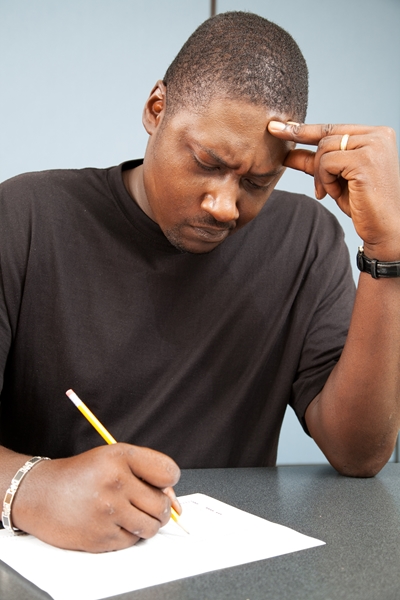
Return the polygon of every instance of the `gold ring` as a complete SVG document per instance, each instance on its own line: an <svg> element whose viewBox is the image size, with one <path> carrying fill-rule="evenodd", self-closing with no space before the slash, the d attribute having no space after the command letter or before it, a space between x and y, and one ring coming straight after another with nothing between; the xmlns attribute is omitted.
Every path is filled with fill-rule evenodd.
<svg viewBox="0 0 400 600"><path fill-rule="evenodd" d="M341 139L340 146L340 150L342 151L346 151L347 149L348 142L350 135L348 134L344 134Z"/></svg>

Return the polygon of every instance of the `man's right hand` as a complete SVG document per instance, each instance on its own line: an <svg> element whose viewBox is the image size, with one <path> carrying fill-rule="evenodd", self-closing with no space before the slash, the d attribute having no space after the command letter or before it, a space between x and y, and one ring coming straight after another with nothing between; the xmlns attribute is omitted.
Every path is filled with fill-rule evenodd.
<svg viewBox="0 0 400 600"><path fill-rule="evenodd" d="M12 520L14 526L48 543L62 548L95 552L111 551L128 547L134 544L141 538L151 538L170 519L171 500L174 496L170 487L176 484L180 476L180 470L174 461L165 455L150 449L122 443L98 447L74 457L41 462L32 469L23 480L15 496L12 509ZM174 508L180 513L179 505L172 500Z"/></svg>

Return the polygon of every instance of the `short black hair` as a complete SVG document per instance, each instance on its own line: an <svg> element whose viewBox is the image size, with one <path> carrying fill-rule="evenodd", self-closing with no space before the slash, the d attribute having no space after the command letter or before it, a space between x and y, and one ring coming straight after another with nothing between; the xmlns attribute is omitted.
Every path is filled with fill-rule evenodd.
<svg viewBox="0 0 400 600"><path fill-rule="evenodd" d="M304 121L307 109L308 89L308 69L304 58L296 42L285 30L268 20L254 13L234 11L220 14L207 20L191 35L167 70L164 79L167 90L166 112L174 115L179 109L190 106L206 105L214 96L246 100L254 104L265 106L270 110L289 115L295 121Z"/></svg>

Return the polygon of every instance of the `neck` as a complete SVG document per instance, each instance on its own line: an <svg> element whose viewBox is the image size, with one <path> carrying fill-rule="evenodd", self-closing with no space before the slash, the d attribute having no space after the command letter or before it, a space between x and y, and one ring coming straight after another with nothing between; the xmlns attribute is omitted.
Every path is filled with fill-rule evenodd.
<svg viewBox="0 0 400 600"><path fill-rule="evenodd" d="M125 171L122 174L124 184L129 194L136 203L143 211L147 216L154 220L150 206L148 202L144 184L143 173L143 164L135 168Z"/></svg>

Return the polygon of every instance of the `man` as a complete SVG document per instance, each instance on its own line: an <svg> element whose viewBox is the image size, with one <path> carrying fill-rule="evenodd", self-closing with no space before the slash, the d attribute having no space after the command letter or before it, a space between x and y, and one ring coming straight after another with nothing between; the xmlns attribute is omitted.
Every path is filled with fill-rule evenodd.
<svg viewBox="0 0 400 600"><path fill-rule="evenodd" d="M400 190L397 153L393 132L386 128L304 125L307 97L307 68L298 47L285 31L254 14L228 13L207 21L193 34L147 100L142 121L150 137L144 161L133 161L112 169L47 172L20 176L2 185L0 342L2 382L0 431L1 448L0 494L5 494L13 476L33 454L54 459L40 461L5 502L8 524L61 547L95 551L114 550L151 536L169 519L171 503L179 511L172 489L182 467L274 465L280 427L287 404L291 404L302 423L338 471L351 476L372 476L386 463L393 449L399 427L399 284L397 276L397 265L370 263L368 258L391 263L400 260ZM335 219L314 200L273 190L287 166L314 175L317 199L329 193L350 217L365 246L359 262L373 272L361 274L356 299L343 235ZM119 442L129 442L100 447L98 436L63 394L72 386ZM295 142L317 146L316 151L295 150Z"/></svg>

